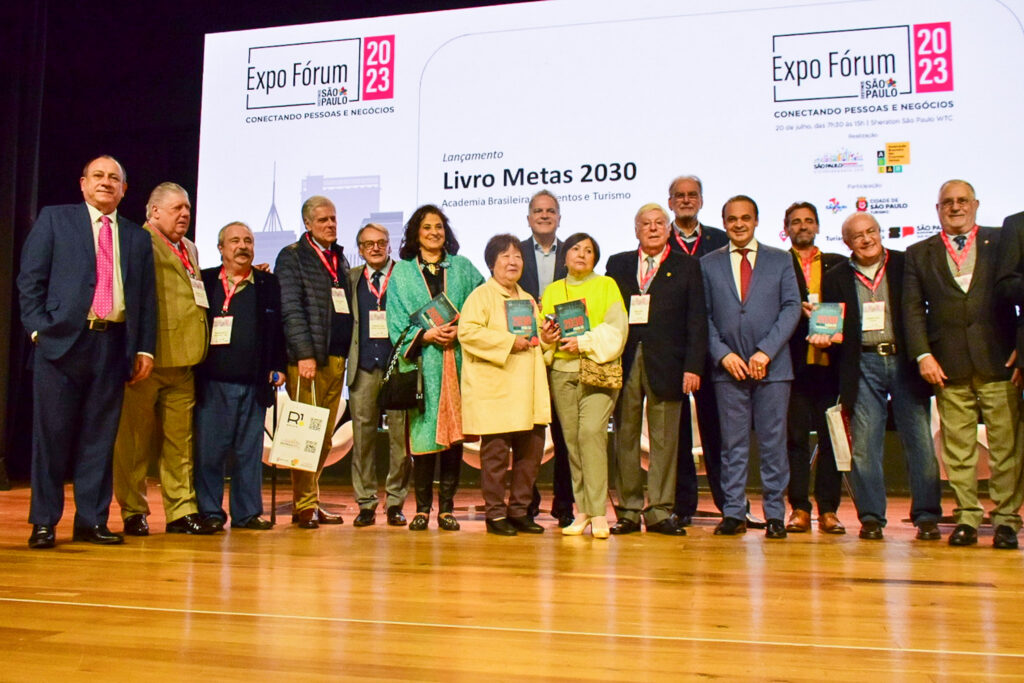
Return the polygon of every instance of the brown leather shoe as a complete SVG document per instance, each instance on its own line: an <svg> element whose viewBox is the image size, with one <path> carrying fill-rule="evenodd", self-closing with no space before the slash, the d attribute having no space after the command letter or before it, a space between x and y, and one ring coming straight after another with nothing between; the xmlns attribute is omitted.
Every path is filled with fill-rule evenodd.
<svg viewBox="0 0 1024 683"><path fill-rule="evenodd" d="M306 529L316 529L320 526L317 520L317 508L312 507L304 509L293 515L293 519L299 528Z"/></svg>
<svg viewBox="0 0 1024 683"><path fill-rule="evenodd" d="M799 509L794 509L792 512L785 529L787 532L796 533L801 533L808 532L811 527L811 520L809 512Z"/></svg>
<svg viewBox="0 0 1024 683"><path fill-rule="evenodd" d="M819 515L819 530L826 534L839 535L843 535L847 532L844 526L838 518L835 512L828 512Z"/></svg>
<svg viewBox="0 0 1024 683"><path fill-rule="evenodd" d="M317 507L317 516L319 524L330 525L339 525L345 523L341 515L328 512L327 510L321 507Z"/></svg>

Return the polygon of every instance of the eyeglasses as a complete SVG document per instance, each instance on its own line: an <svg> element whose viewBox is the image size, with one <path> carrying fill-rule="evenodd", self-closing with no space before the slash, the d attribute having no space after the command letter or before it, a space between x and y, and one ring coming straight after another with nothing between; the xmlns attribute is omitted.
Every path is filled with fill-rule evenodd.
<svg viewBox="0 0 1024 683"><path fill-rule="evenodd" d="M376 248L383 249L387 247L390 240L384 239L374 241L368 240L359 242L359 248L369 249Z"/></svg>
<svg viewBox="0 0 1024 683"><path fill-rule="evenodd" d="M678 201L681 201L685 199L695 200L699 199L701 195L696 192L678 192L672 194L671 198Z"/></svg>

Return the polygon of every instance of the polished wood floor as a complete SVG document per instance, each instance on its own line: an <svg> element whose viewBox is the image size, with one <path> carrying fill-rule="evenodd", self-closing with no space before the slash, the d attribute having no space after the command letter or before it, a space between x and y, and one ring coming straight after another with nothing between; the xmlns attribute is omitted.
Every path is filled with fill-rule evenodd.
<svg viewBox="0 0 1024 683"><path fill-rule="evenodd" d="M1024 679L1024 552L993 551L988 528L977 547L956 550L941 542L916 542L905 518L908 501L893 500L884 542L859 541L851 505L839 512L852 533L838 538L814 532L771 542L753 530L738 538L713 537L713 519L701 519L683 539L640 534L606 540L561 537L550 520L545 535L501 538L486 534L481 516L470 508L480 494L472 490L459 493L461 531L415 533L383 524L355 530L351 490L325 489L322 498L346 516L346 525L305 532L287 524L287 515L269 532L234 530L209 538L164 535L162 513L152 515L153 535L112 548L70 542L69 512L54 551L31 551L26 547L28 490L0 492L0 681L143 680L355 680L674 681L701 678L840 681ZM150 504L161 509L154 485Z"/></svg>

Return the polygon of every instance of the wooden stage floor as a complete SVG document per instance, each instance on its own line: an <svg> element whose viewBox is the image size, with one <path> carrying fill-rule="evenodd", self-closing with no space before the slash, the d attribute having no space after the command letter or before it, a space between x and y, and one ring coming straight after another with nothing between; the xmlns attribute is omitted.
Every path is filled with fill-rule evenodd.
<svg viewBox="0 0 1024 683"><path fill-rule="evenodd" d="M211 537L165 536L161 512L150 517L154 534L114 548L69 542L71 511L59 529L57 550L29 551L28 490L21 488L0 495L0 681L143 680L348 680L673 681L702 678L838 681L1024 678L1024 552L993 551L988 527L977 547L962 549L913 540L905 499L891 502L891 522L883 542L859 541L853 508L846 500L839 513L851 533L838 538L814 532L771 542L754 530L736 538L713 537L713 519L701 519L683 539L640 534L603 540L562 537L544 514L545 535L504 538L485 534L482 515L461 511L462 532L415 532L386 526L381 513L375 526L355 530L351 490L325 489L323 499L345 513L345 525L304 532L284 522L269 532L233 530ZM458 503L463 509L479 500L478 490L461 491ZM151 505L160 511L158 489L152 486Z"/></svg>

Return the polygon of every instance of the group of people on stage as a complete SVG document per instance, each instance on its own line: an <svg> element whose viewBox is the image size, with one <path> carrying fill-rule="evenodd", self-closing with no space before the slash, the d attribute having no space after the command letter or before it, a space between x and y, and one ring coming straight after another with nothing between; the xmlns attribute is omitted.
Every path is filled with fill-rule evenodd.
<svg viewBox="0 0 1024 683"><path fill-rule="evenodd" d="M362 265L351 269L338 241L337 209L328 197L310 196L301 207L305 233L279 253L273 269L253 265L254 236L243 222L228 223L217 236L222 265L200 271L196 247L186 236L192 214L188 193L174 182L153 189L141 228L117 214L128 180L119 161L103 155L87 163L80 182L85 203L43 208L25 243L18 280L23 325L34 341L31 548L54 547L67 473L73 477L76 508L72 540L117 545L124 537L108 528L109 503L117 496L126 535L149 534L146 473L157 457L167 533L212 534L230 526L263 531L262 462L265 414L283 383L291 398L328 409L332 426L346 385L353 428L352 475L359 527L375 524L379 499L375 463L382 387L404 373L419 373L419 400L409 409L386 409L389 468L384 487L386 522L418 532L429 527L435 477L439 483L436 525L458 531L454 502L466 440L478 440L487 531L501 536L544 532L536 483L549 423L555 448L553 514L563 534L602 538L641 531L682 537L698 506L689 396L693 396L708 483L721 517L715 535L739 535L754 523L772 540L812 529L810 433L817 432L814 495L820 532L845 534L837 513L842 488L824 416L837 399L846 417L852 453L851 482L863 539L881 539L887 522L883 456L889 399L912 487L911 517L920 540L940 539L941 487L929 423L933 392L942 427L942 459L956 502L950 546L974 545L984 514L977 487L979 416L987 429L994 547L1016 549L1022 499L1021 371L1024 361L1024 213L1007 218L1002 230L976 226L977 198L969 182L951 179L941 186L936 207L943 231L901 252L884 248L878 221L868 212L851 213L841 227L849 258L816 248L818 214L812 203L795 202L784 213L789 252L757 242L758 204L747 195L734 195L721 207L724 231L702 224L703 188L696 175L672 180L667 205L644 204L634 217L637 248L610 256L602 276L598 241L582 231L560 240L558 197L543 189L528 204L529 239L495 234L484 249L487 278L465 257L442 209L423 205L408 219L395 261L388 229L370 222L356 233ZM294 524L307 530L344 521L320 505L318 480L332 444L327 437L316 471L292 470ZM764 522L752 517L746 495L751 427L758 438ZM808 322L819 303L843 303L843 324L836 334L810 333ZM649 449L646 483L641 464L641 432L646 410ZM403 507L412 482L416 513L407 520ZM614 490L615 523L607 519L609 489ZM224 509L225 475L231 478L228 511ZM424 309L440 316L434 323L421 322ZM443 317L441 304L451 304L457 317Z"/></svg>

